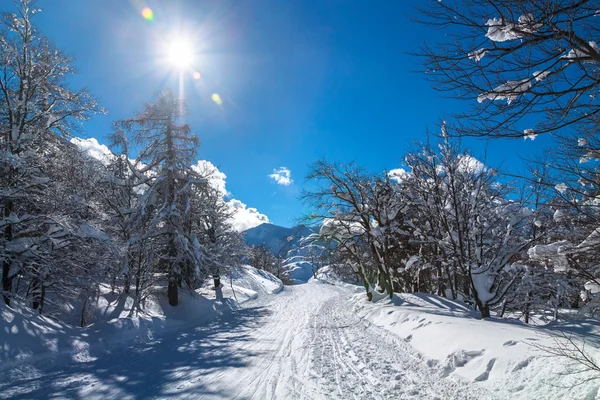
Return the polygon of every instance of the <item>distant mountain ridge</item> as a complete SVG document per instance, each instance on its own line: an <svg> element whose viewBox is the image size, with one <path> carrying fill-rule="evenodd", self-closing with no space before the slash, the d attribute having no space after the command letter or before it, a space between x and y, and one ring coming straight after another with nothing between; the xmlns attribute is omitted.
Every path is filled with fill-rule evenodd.
<svg viewBox="0 0 600 400"><path fill-rule="evenodd" d="M300 225L290 228L283 227L268 223L264 223L253 228L247 230L243 232L244 237L247 244L253 246L258 246L263 245L269 248L275 254L281 253L280 255L286 258L284 262L284 269L288 273L291 280L296 283L307 282L312 276L312 266L309 261L308 254L309 249L323 248L318 243L314 243L314 238L318 234L319 228Z"/></svg>
<svg viewBox="0 0 600 400"><path fill-rule="evenodd" d="M318 232L318 228L315 228L303 225L299 225L291 228L284 227L268 223L265 223L249 229L243 232L245 240L248 245L255 246L264 245L272 250L274 254L277 254L281 249L287 245L288 239L291 239L290 248L295 247L302 239L307 237L310 235Z"/></svg>

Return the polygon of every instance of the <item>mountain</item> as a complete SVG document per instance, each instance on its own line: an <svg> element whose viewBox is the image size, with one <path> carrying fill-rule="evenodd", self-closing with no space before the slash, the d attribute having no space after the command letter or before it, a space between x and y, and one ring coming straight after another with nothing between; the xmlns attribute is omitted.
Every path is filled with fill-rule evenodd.
<svg viewBox="0 0 600 400"><path fill-rule="evenodd" d="M267 223L262 224L247 230L243 233L247 244L254 246L264 245L270 249L275 255L279 254L285 258L283 269L294 283L306 282L313 276L312 265L308 257L310 252L317 253L322 252L324 247L315 240L319 228L302 225L290 228L283 227Z"/></svg>
<svg viewBox="0 0 600 400"><path fill-rule="evenodd" d="M285 247L292 248L297 246L300 241L314 233L318 232L318 228L313 228L303 225L299 225L295 227L289 228L284 227L268 223L264 223L255 227L249 229L243 232L246 243L252 246L264 245L272 250L274 254L278 253ZM291 243L287 243L291 238Z"/></svg>

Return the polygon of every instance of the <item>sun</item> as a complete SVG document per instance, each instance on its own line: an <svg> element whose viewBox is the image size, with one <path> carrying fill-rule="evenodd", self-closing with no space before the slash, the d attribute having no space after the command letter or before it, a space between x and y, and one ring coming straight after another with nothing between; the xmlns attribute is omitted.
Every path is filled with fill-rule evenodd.
<svg viewBox="0 0 600 400"><path fill-rule="evenodd" d="M194 58L193 48L190 42L186 40L182 39L176 39L169 44L167 50L167 59L170 64L175 67L179 69L185 69L190 68Z"/></svg>

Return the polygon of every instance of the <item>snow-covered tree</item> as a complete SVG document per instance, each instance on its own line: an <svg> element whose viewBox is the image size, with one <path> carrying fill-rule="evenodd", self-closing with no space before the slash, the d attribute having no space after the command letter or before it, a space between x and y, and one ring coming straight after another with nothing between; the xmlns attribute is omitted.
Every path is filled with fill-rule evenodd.
<svg viewBox="0 0 600 400"><path fill-rule="evenodd" d="M258 245L250 248L248 255L248 262L252 267L270 272L273 271L274 266L275 262L275 257L271 250L264 245Z"/></svg>
<svg viewBox="0 0 600 400"><path fill-rule="evenodd" d="M76 190L65 185L69 177L60 169L77 160L77 154L73 154L73 146L64 139L77 127L76 123L101 110L93 99L84 91L74 91L67 86L66 80L73 72L70 59L38 32L32 22L33 15L38 11L31 0L19 0L14 3L15 12L2 13L0 24L0 251L2 266L2 291L5 303L10 305L14 289L13 280L24 273L33 287L33 307L40 307L40 294L43 299L49 276L58 277L52 266L61 265L58 255L81 244L81 227L90 225L73 213L69 206L81 209L82 203ZM66 200L70 204L57 204L58 199Z"/></svg>
<svg viewBox="0 0 600 400"><path fill-rule="evenodd" d="M392 184L387 176L370 176L354 164L346 165L332 164L321 161L314 164L308 178L321 182L321 188L304 194L304 199L313 205L316 210L311 219L322 222L320 235L325 239L331 239L337 242L337 251L346 255L348 264L362 279L369 298L373 298L373 291L376 290L389 296L395 291L394 275L397 267L393 262L403 250L401 236L405 234L402 228L403 220L403 210L409 205L392 189Z"/></svg>
<svg viewBox="0 0 600 400"><path fill-rule="evenodd" d="M223 198L224 194L218 189L209 184L196 187L191 200L191 210L188 228L190 232L195 234L204 250L205 257L204 261L206 272L217 278L223 274L228 273L241 264L242 260L247 256L247 247L240 233L236 232L229 222L234 211ZM190 287L197 288L203 281L197 277L190 264L184 274L184 278ZM204 169L195 169L207 182L211 182L211 176L215 171Z"/></svg>
<svg viewBox="0 0 600 400"><path fill-rule="evenodd" d="M522 235L528 227L528 219L532 217L533 211L516 202L508 199L502 185L497 183L495 170L488 168L481 162L453 145L445 138L437 151L426 145L417 153L408 154L405 161L411 169L414 185L413 190L420 194L423 214L432 213L426 224L420 224L418 236L441 251L448 269L453 271L447 279L447 284L466 299L472 299L484 318L490 316L490 307L499 303L518 278L512 274L509 267L530 242Z"/></svg>
<svg viewBox="0 0 600 400"><path fill-rule="evenodd" d="M141 147L139 160L146 165L137 174L145 173L152 177L146 184L135 218L137 225L136 235L129 240L136 242L148 242L155 253L156 259L148 254L143 254L148 265L166 273L168 281L168 294L169 304L176 306L178 302L178 286L181 284L184 270L191 268L195 277L200 277L206 273L205 262L205 254L196 234L189 227L191 216L194 193L197 187L206 185L206 180L191 168L200 141L191 131L189 126L180 122L185 113L184 105L172 91L164 91L153 104L147 104L142 112L133 118L120 121L117 125L135 144Z"/></svg>

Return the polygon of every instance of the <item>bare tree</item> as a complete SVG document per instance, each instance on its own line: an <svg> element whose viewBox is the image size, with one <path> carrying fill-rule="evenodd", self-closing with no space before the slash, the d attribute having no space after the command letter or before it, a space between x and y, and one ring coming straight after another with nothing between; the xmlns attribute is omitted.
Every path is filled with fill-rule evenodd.
<svg viewBox="0 0 600 400"><path fill-rule="evenodd" d="M446 276L447 283L454 293L460 293L464 299L472 299L484 318L489 317L491 307L499 304L518 278L517 274L507 272L508 267L531 242L522 235L533 213L517 202L507 198L507 188L495 183L497 172L454 145L445 137L436 152L430 145L419 146L419 151L408 153L406 161L412 172L412 187L418 201L413 201L421 211L413 222L423 243L436 250L429 253L436 260L441 253Z"/></svg>
<svg viewBox="0 0 600 400"><path fill-rule="evenodd" d="M348 265L360 276L367 291L367 295L371 300L375 289L388 296L392 295L395 287L394 276L397 267L394 261L398 258L397 253L404 250L399 239L402 235L403 211L409 206L395 190L387 176L371 176L355 165L330 164L325 161L315 162L307 177L321 183L320 187L314 191L304 193L303 197L305 201L313 206L315 211L310 219L324 223L320 233L323 238L336 240L339 250L347 256Z"/></svg>
<svg viewBox="0 0 600 400"><path fill-rule="evenodd" d="M434 84L434 88L470 103L472 107L468 112L458 115L459 133L465 135L491 137L523 137L552 132L560 133L565 127L579 127L589 132L596 131L600 123L600 55L599 51L600 29L597 19L600 2L584 0L445 0L428 2L418 8L420 13L415 21L440 29L440 41L432 45L423 45L417 55L421 57L427 78Z"/></svg>

